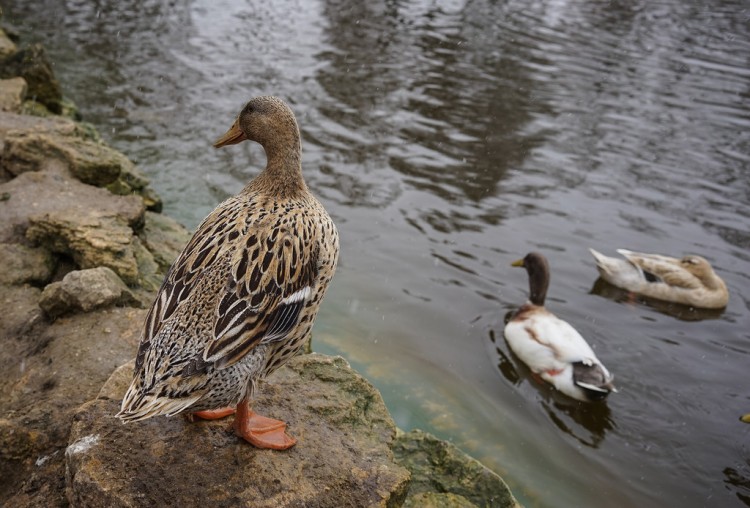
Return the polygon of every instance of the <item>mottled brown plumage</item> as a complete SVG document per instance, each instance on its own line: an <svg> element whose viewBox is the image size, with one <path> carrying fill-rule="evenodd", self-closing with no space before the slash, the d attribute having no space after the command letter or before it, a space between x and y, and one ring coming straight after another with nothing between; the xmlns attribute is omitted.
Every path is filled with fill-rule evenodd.
<svg viewBox="0 0 750 508"><path fill-rule="evenodd" d="M283 101L274 97L257 97L247 104L231 128L214 146L219 147L249 139L262 144L267 156L267 167L237 195L221 203L201 224L193 237L171 267L148 314L137 356L133 382L123 400L119 417L125 421L136 421L158 415L173 415L184 411L197 412L235 406L242 410L252 395L256 382L272 372L300 350L309 337L321 301L335 271L339 249L337 229L324 208L309 191L302 177L299 132L293 113Z"/></svg>
<svg viewBox="0 0 750 508"><path fill-rule="evenodd" d="M621 249L616 250L622 255L623 259L605 256L593 249L589 249L596 261L597 269L604 280L617 287L655 299L708 309L722 309L728 305L729 294L725 282L716 274L711 265L705 258L695 255L687 255L681 258L677 258L656 254L642 253Z"/></svg>

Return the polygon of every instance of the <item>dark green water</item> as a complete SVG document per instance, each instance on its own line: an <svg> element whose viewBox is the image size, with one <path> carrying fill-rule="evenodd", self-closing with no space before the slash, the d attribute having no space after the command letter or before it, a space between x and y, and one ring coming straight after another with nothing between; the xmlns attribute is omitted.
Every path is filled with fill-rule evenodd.
<svg viewBox="0 0 750 508"><path fill-rule="evenodd" d="M88 1L2 1L5 14L26 39L45 43L66 92L111 144L137 161L166 201L166 212L193 228L221 199L235 192L265 164L261 149L248 143L216 152L211 147L249 97L261 94L277 94L291 103L302 128L305 178L336 220L342 237L341 266L315 328L315 348L344 356L380 388L396 421L403 429L417 426L449 439L503 475L525 506L750 506L750 426L737 421L750 407L750 8L742 1L591 2L539 1L414 2ZM508 264L534 248L549 256L553 277L547 307L578 327L616 377L620 390L603 405L581 407L536 384L515 361L502 338L503 316L526 299L527 277ZM732 296L725 312L678 314L670 307L631 301L599 284L587 246L609 253L619 247L678 255L690 252L707 256L727 282Z"/></svg>

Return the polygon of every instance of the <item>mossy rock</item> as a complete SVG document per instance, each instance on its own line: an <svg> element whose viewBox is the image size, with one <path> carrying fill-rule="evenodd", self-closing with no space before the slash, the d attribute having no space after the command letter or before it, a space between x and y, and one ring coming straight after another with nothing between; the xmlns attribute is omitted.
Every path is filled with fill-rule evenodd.
<svg viewBox="0 0 750 508"><path fill-rule="evenodd" d="M41 44L33 44L25 48L20 49L10 54L0 64L0 77L12 77L21 76L28 82L28 97L40 102L55 114L61 114L63 110L63 100L60 85L54 75L51 65Z"/></svg>
<svg viewBox="0 0 750 508"><path fill-rule="evenodd" d="M426 506L447 507L465 507L464 499L471 506L486 508L515 508L519 506L510 490L501 477L451 444L420 430L413 430L409 432L399 432L392 447L397 462L408 469L413 477L407 500L417 495L421 500L429 499L435 503ZM425 496L425 494L453 494L453 496ZM425 506L412 498L411 506Z"/></svg>

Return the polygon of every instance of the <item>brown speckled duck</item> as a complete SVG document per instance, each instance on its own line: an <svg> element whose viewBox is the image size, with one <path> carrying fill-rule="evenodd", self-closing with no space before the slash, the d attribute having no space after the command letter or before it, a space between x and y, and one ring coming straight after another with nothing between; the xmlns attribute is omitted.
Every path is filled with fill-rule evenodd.
<svg viewBox="0 0 750 508"><path fill-rule="evenodd" d="M264 96L249 100L230 129L213 145L217 148L251 139L262 145L268 158L266 168L237 195L224 201L208 215L170 269L147 316L137 355L134 376L117 416L127 423L161 415L169 416L184 412L203 418L219 418L235 412L234 428L237 434L259 448L287 449L297 441L286 433L286 423L253 413L249 404L257 382L281 366L301 349L308 339L322 299L335 271L339 249L337 228L319 201L311 194L302 177L300 134L295 118L289 107L277 97Z"/></svg>
<svg viewBox="0 0 750 508"><path fill-rule="evenodd" d="M727 306L729 295L725 282L715 273L711 265L705 258L695 255L688 255L679 259L662 255L634 252L623 249L617 250L624 258L615 258L606 256L593 249L589 249L596 261L597 268L602 278L613 285L629 291L660 300L707 309L720 309Z"/></svg>

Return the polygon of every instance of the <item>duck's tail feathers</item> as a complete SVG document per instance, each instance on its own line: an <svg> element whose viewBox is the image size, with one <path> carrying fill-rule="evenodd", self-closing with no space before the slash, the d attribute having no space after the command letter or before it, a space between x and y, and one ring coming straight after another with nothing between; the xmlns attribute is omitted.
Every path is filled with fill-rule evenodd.
<svg viewBox="0 0 750 508"><path fill-rule="evenodd" d="M576 362L572 365L574 370L573 375L574 383L584 391L588 400L601 400L607 397L609 393L617 391L613 384L614 377L608 371L604 366L598 363L587 365L583 362Z"/></svg>
<svg viewBox="0 0 750 508"><path fill-rule="evenodd" d="M201 398L201 394L182 398L174 399L166 397L158 397L150 394L136 396L129 390L123 400L121 409L115 416L119 418L124 422L133 422L147 419L157 415L172 416L184 411L194 404Z"/></svg>
<svg viewBox="0 0 750 508"><path fill-rule="evenodd" d="M617 266L621 265L622 260L617 259L606 256L592 248L588 248L590 252L594 258L598 270L602 275L606 274L613 273Z"/></svg>
<svg viewBox="0 0 750 508"><path fill-rule="evenodd" d="M596 392L607 393L613 392L617 393L617 389L613 386L599 386L588 383L582 382L575 383L580 387L584 389L589 390Z"/></svg>

